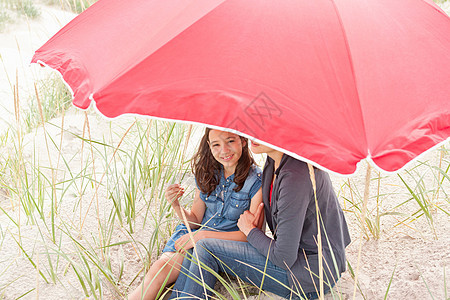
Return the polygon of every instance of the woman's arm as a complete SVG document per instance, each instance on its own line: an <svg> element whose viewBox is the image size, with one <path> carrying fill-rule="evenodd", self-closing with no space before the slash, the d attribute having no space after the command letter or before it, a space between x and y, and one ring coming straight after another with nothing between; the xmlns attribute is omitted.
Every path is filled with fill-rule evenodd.
<svg viewBox="0 0 450 300"><path fill-rule="evenodd" d="M247 237L248 242L257 249L262 255L269 256L271 261L278 266L285 269L290 268L297 260L301 236L306 214L310 200L310 196L312 191L308 173L302 172L295 174L286 174L280 181L279 192L277 202L277 217L278 223L274 224L276 232L276 240L269 237L262 231L256 228L250 230Z"/></svg>
<svg viewBox="0 0 450 300"><path fill-rule="evenodd" d="M202 231L198 233L202 235L195 241L197 241L203 238L212 238L228 240L243 241L247 241L246 235L241 231L223 232L219 232L206 230L202 230ZM256 214L259 206L262 202L262 192L261 187L256 194L255 194L251 200L249 212L253 215ZM254 225L262 227L262 221L260 225L258 220L257 224ZM244 212L245 213L248 211Z"/></svg>

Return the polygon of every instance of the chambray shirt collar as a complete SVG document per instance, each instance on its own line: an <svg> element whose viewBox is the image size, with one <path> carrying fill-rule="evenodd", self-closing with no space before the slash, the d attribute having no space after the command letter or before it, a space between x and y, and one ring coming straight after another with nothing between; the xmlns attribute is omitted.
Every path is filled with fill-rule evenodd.
<svg viewBox="0 0 450 300"><path fill-rule="evenodd" d="M233 182L234 182L235 173L234 175L234 173L228 177L226 179L225 177L224 170L223 166L221 166L220 173L220 181L219 179L220 184L228 183L229 184Z"/></svg>

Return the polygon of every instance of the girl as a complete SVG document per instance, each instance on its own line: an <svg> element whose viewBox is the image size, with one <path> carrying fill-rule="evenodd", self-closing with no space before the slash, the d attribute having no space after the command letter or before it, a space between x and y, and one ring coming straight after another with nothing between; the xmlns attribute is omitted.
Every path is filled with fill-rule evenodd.
<svg viewBox="0 0 450 300"><path fill-rule="evenodd" d="M237 221L242 213L250 208L251 213L256 213L256 209L262 201L261 184L261 170L254 164L254 160L249 152L247 140L235 134L207 128L201 142L198 150L193 159L192 167L197 186L191 210L189 211L180 206L179 199L184 194L184 189L178 184L173 184L166 189L165 196L180 219L183 220L182 213L183 211L191 230L201 229L193 234L194 242L207 238L241 241L246 241L246 237L237 226ZM175 282L179 274L180 267L184 257L183 252L193 247L189 234L185 225L179 224L163 250L162 256L151 266L145 277L143 284L130 294L128 299L155 299L164 285Z"/></svg>
<svg viewBox="0 0 450 300"><path fill-rule="evenodd" d="M301 161L263 145L252 142L252 152L257 153L266 153L268 157L263 171L262 182L263 203L258 207L256 215L247 211L243 213L238 221L238 227L247 237L247 242L210 239L200 241L197 245L197 253L199 260L214 271L230 272L242 279L288 299L317 299L320 285L319 278L317 235L316 204L307 164ZM320 170L314 169L317 189L317 200L322 222L323 267L325 292L329 291L346 268L345 248L350 242L347 225L330 180L328 174ZM208 295L204 294L205 289L192 278L200 278L199 266L186 258L183 262L183 274L177 279L171 298L196 299L209 299L212 293L208 288ZM267 223L273 237L268 236L254 224L261 214L264 209ZM216 279L214 275L202 268L202 277L205 283L213 289ZM189 272L189 276L183 275Z"/></svg>

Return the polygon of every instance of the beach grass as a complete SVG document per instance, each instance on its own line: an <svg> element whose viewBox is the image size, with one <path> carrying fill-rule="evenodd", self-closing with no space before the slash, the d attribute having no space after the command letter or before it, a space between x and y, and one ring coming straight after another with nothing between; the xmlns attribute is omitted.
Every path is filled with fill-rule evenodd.
<svg viewBox="0 0 450 300"><path fill-rule="evenodd" d="M11 24L21 17L25 17L30 19L34 19L40 16L40 11L32 0L0 0L0 32L4 31L9 23Z"/></svg>
<svg viewBox="0 0 450 300"><path fill-rule="evenodd" d="M98 0L45 0L44 3L49 5L53 5L61 7L63 9L71 11L75 13L80 13L87 9L88 7L97 1Z"/></svg>
<svg viewBox="0 0 450 300"><path fill-rule="evenodd" d="M0 250L13 245L17 251L12 255L1 257L0 277L8 275L8 280L0 286L0 299L10 297L12 290L21 290L14 293L13 298L39 298L48 286L54 285L71 295L93 299L109 299L122 298L139 283L151 264L160 254L165 242L179 222L164 197L164 190L170 183L181 183L188 188L182 201L187 207L192 203L194 184L190 168L190 159L203 127L143 118L128 117L115 120L105 120L92 110L82 112L74 110L71 105L71 95L57 75L36 81L34 94L23 100L13 88L11 96L16 104L15 122L0 134ZM364 204L365 183L354 177L333 179L338 196L355 236L361 235L364 241L375 242L402 235L413 236L424 240L441 238L435 223L438 216L449 216L450 198L450 144L446 143L425 158L396 174L386 174L373 169L368 177L369 187L368 202ZM238 279L217 274L220 288L214 292L220 299L238 299L262 296L265 292ZM2 0L0 4L7 9L0 12L0 28L11 21L11 13L33 18L40 13L31 1ZM440 292L429 287L426 272L418 266L419 277L426 287L428 296L436 299L440 294L449 297L445 264L442 268ZM354 259L348 262L348 272L360 298L371 299L359 277L359 264ZM27 288L12 288L28 275L14 273L17 259L35 272L35 278ZM398 264L392 263L389 274L384 283L383 297L388 300L391 289L398 282ZM78 12L87 8L93 1L53 0L53 4ZM328 299L342 299L348 294L338 282ZM74 279L70 284L66 283L67 276ZM292 291L300 295L303 291Z"/></svg>
<svg viewBox="0 0 450 300"><path fill-rule="evenodd" d="M2 228L0 241L11 235L21 254L34 269L45 284L58 283L66 273L73 272L83 296L101 300L106 295L125 297L129 286L135 286L153 261L159 254L168 236L172 233L177 221L164 196L164 187L173 182L187 182L190 189L183 201L188 207L193 198L192 179L189 164L193 146L199 139L191 137L201 131L202 127L140 118L129 118L125 121L107 121L92 113L71 111L67 88L51 76L37 84L36 95L31 98L38 103L17 113L17 120L1 139L3 149L0 164L1 178L0 187L7 200L1 203L1 213L10 220L8 232ZM344 179L337 189L347 216L353 215L365 240L378 240L397 227L413 227L414 223L424 218L435 238L434 215L441 213L448 215L449 157L448 144L436 151L435 160L419 161L416 165L393 175L382 174L375 170L371 171L369 200L365 217L361 219L364 211L363 200L364 186L351 178ZM219 298L237 299L247 292L249 297L256 293L236 279L230 281L220 277L222 288L215 292ZM142 262L142 268L132 276L126 275L127 264L125 249ZM40 246L29 247L28 237L21 231L28 226L36 227L39 234L32 243ZM387 204L392 197L403 197L404 201L394 206ZM78 152L64 151L66 138ZM146 237L136 238L141 230L148 230ZM386 284L386 298L392 283L392 277ZM350 274L356 274L355 265L349 263ZM340 299L340 292L333 291L332 299ZM101 137L93 128L103 126ZM384 227L382 220L390 218L389 227ZM393 190L385 191L382 187L395 185ZM69 126L75 118L80 126ZM37 286L25 293L37 293ZM356 283L359 293L364 295L364 291ZM392 185L392 177L399 179Z"/></svg>
<svg viewBox="0 0 450 300"><path fill-rule="evenodd" d="M6 29L8 25L18 22L23 17L30 19L36 19L41 15L41 11L39 5L43 3L43 4L56 6L62 9L76 13L80 13L87 9L87 8L98 0L44 0L40 1L26 0L0 0L0 32L2 32Z"/></svg>

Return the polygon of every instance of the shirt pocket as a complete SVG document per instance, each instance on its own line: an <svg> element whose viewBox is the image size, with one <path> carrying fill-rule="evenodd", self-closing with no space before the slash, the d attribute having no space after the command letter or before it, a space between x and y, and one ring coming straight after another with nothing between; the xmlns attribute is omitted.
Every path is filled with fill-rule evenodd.
<svg viewBox="0 0 450 300"><path fill-rule="evenodd" d="M238 220L241 214L245 211L249 209L250 205L250 200L246 194L242 193L234 193L230 196L230 200L227 212L225 217L228 219L233 220Z"/></svg>
<svg viewBox="0 0 450 300"><path fill-rule="evenodd" d="M211 194L203 199L204 202L206 206L206 212L210 213L210 215L214 215L218 210L219 206L219 202L221 202L221 201L215 194Z"/></svg>

